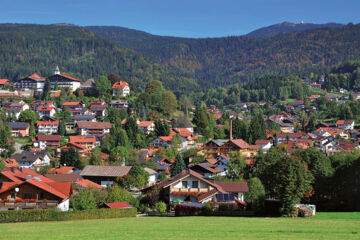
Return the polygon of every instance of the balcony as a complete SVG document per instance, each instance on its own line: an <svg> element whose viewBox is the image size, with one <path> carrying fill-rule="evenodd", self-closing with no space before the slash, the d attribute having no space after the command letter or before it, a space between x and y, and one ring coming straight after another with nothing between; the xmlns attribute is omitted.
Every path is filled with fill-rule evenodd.
<svg viewBox="0 0 360 240"><path fill-rule="evenodd" d="M211 190L212 190L211 186L210 188L171 188L170 191L172 193L176 192L187 193L205 193Z"/></svg>
<svg viewBox="0 0 360 240"><path fill-rule="evenodd" d="M58 201L54 200L37 200L35 201L0 201L0 208L15 209L44 209L56 207L58 205Z"/></svg>

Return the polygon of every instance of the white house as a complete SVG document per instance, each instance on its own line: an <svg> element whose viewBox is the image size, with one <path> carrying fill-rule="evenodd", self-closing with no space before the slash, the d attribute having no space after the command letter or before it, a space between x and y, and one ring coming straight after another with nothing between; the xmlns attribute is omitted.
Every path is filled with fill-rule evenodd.
<svg viewBox="0 0 360 240"><path fill-rule="evenodd" d="M43 134L56 134L58 132L59 122L60 121L39 121L36 123L37 131L38 133Z"/></svg>
<svg viewBox="0 0 360 240"><path fill-rule="evenodd" d="M129 95L130 93L130 88L128 83L123 81L119 81L121 82L117 82L112 86L113 92L113 96L118 96L125 97Z"/></svg>
<svg viewBox="0 0 360 240"><path fill-rule="evenodd" d="M76 123L77 129L77 131L79 135L87 136L88 135L92 135L99 136L110 133L111 125L109 122L78 122Z"/></svg>
<svg viewBox="0 0 360 240"><path fill-rule="evenodd" d="M259 147L265 152L269 151L270 147L271 149L272 143L271 144L270 140L266 140L258 139L257 141L256 139L255 145L261 146Z"/></svg>
<svg viewBox="0 0 360 240"><path fill-rule="evenodd" d="M353 120L339 120L336 122L336 126L341 129L349 130L353 130L354 128L355 121Z"/></svg>
<svg viewBox="0 0 360 240"><path fill-rule="evenodd" d="M189 169L186 169L177 175L157 185L159 189L164 189L167 194L166 199L169 205L175 202L180 202L187 201L203 203L207 202L226 203L236 203L243 204L244 198L244 193L248 191L248 186L246 182L226 182L210 181L206 179L200 174L196 172Z"/></svg>
<svg viewBox="0 0 360 240"><path fill-rule="evenodd" d="M50 164L50 160L51 156L47 152L43 151L41 152L29 151L23 151L23 152L16 154L12 155L11 158L15 159L18 163L20 167L37 169L40 167Z"/></svg>

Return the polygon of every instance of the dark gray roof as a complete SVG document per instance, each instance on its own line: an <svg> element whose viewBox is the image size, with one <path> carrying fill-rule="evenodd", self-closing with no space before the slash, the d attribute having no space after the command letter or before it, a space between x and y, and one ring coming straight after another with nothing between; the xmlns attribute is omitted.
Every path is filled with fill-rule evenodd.
<svg viewBox="0 0 360 240"><path fill-rule="evenodd" d="M8 126L13 129L25 129L29 127L29 123L25 122L4 122L4 125L5 127Z"/></svg>
<svg viewBox="0 0 360 240"><path fill-rule="evenodd" d="M50 157L49 153L45 151L38 152L32 151L24 151L21 153L15 154L10 157L14 159L18 162L33 162L37 160L38 158L42 159L47 155Z"/></svg>
<svg viewBox="0 0 360 240"><path fill-rule="evenodd" d="M91 115L77 115L73 116L73 120L79 120L77 121L82 120L91 120L95 118L95 115L93 114Z"/></svg>

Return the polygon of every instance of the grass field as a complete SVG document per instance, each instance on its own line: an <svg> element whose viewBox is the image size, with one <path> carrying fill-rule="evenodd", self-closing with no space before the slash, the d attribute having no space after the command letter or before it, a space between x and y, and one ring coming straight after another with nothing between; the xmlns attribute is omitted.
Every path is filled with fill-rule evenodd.
<svg viewBox="0 0 360 240"><path fill-rule="evenodd" d="M96 220L57 222L43 222L0 224L0 239L5 240L11 239L12 240L23 239L30 240L59 240L57 239L69 240L74 239L78 240L107 239L107 240L118 239L207 239L227 240L232 239L348 239L360 239L360 213L318 213L316 217L308 218L253 218L231 217L149 217Z"/></svg>

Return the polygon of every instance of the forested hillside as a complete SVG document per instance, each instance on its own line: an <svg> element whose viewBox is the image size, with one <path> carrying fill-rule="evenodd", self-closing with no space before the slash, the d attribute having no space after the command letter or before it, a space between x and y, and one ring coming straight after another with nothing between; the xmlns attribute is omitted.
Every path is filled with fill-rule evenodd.
<svg viewBox="0 0 360 240"><path fill-rule="evenodd" d="M302 31L311 29L326 28L335 28L344 26L343 24L333 23L322 24L302 23L297 24L289 22L283 22L283 23L271 25L269 26L260 28L253 31L247 34L246 36L253 37L263 37L261 38L274 36L281 33L285 33Z"/></svg>
<svg viewBox="0 0 360 240"><path fill-rule="evenodd" d="M143 32L117 27L88 27L93 33L151 57L158 62L174 68L184 73L190 74L203 86L222 86L252 79L264 74L279 74L283 75L296 74L313 71L317 73L322 73L345 61L360 58L360 25L350 24L340 28L329 28L317 29L281 34L267 38L251 38L246 36L202 39L194 39L154 36Z"/></svg>
<svg viewBox="0 0 360 240"><path fill-rule="evenodd" d="M0 77L12 80L36 73L43 76L48 76L52 74L56 65L59 65L61 71L84 80L91 77L97 78L101 74L107 75L111 73L117 74L124 80L129 82L132 87L139 88L144 88L146 82L153 80L161 80L166 87L175 91L191 90L196 89L197 84L192 79L174 72L156 63L149 58L137 53L132 50L121 47L107 40L101 38L84 28L73 26L41 25L3 24L0 27Z"/></svg>

